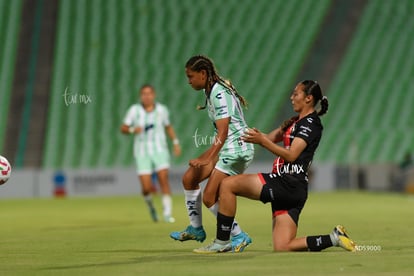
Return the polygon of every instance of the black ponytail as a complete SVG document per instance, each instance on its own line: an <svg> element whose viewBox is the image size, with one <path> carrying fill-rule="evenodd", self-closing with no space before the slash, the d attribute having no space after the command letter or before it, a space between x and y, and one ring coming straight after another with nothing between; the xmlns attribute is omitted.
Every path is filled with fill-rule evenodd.
<svg viewBox="0 0 414 276"><path fill-rule="evenodd" d="M311 80L305 80L300 83L305 86L304 88L304 92L308 95L312 95L314 99L314 105L315 107L319 101L321 106L320 110L317 112L318 116L321 116L327 113L329 105L329 103L327 97L322 95L322 91L319 84L315 81Z"/></svg>
<svg viewBox="0 0 414 276"><path fill-rule="evenodd" d="M329 104L328 100L326 96L323 96L321 100L320 101L320 105L321 107L319 111L318 112L318 116L322 116L327 113L329 105Z"/></svg>

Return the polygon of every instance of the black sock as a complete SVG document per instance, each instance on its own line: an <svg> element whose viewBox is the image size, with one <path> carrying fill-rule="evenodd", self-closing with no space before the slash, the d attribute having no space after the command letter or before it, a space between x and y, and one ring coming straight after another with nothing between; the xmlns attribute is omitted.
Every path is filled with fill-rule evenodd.
<svg viewBox="0 0 414 276"><path fill-rule="evenodd" d="M224 215L220 213L218 213L217 216L217 227L216 238L219 240L223 241L227 241L230 239L230 235L232 227L233 221L234 221L234 217L229 217Z"/></svg>
<svg viewBox="0 0 414 276"><path fill-rule="evenodd" d="M330 236L331 235L321 235L317 236L309 236L306 238L307 244L309 251L320 251L329 247L333 246Z"/></svg>

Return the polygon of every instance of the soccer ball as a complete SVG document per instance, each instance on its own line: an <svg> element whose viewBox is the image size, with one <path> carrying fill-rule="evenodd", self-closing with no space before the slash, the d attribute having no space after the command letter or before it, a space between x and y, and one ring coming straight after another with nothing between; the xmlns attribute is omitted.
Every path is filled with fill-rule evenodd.
<svg viewBox="0 0 414 276"><path fill-rule="evenodd" d="M5 157L1 156L0 157L0 185L1 185L7 182L10 177L11 173L11 166L7 159Z"/></svg>

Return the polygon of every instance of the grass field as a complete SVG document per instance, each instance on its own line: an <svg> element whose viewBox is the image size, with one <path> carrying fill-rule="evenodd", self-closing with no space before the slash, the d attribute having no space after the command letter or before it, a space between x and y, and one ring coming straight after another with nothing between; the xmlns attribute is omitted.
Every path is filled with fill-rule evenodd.
<svg viewBox="0 0 414 276"><path fill-rule="evenodd" d="M199 255L192 253L192 249L202 244L191 241L183 243L169 239L169 232L183 229L188 223L185 212L182 196L174 196L174 211L177 222L173 224L151 222L145 206L141 197L42 199L18 200L0 200L0 275L257 275L352 274L375 274L391 272L405 275L414 274L414 241L413 237L414 217L414 196L374 193L346 192L330 193L311 193L300 220L299 235L322 234L329 233L336 224L340 223L346 226L352 238L359 244L370 250L353 253L337 248L330 248L322 252L282 253L272 253L270 206L240 198L237 217L243 229L253 237L253 244L240 254L227 253L216 255ZM215 237L215 218L204 209L204 221L208 236L204 244ZM157 197L156 202L159 210L161 200Z"/></svg>

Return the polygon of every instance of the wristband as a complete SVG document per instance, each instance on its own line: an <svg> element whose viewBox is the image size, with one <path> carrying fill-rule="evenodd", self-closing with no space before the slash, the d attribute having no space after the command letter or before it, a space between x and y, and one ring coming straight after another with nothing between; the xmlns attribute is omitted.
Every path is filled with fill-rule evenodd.
<svg viewBox="0 0 414 276"><path fill-rule="evenodd" d="M131 134L135 133L135 127L131 127L133 126L129 127L129 133Z"/></svg>
<svg viewBox="0 0 414 276"><path fill-rule="evenodd" d="M173 138L173 144L175 145L179 145L179 141L176 137L174 140Z"/></svg>

